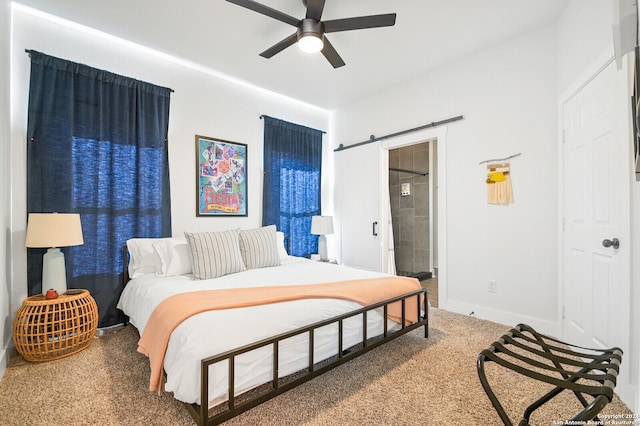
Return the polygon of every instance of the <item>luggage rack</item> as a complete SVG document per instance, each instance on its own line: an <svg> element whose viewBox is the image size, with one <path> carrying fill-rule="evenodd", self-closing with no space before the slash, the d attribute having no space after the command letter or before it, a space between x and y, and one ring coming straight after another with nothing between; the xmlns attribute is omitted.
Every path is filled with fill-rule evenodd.
<svg viewBox="0 0 640 426"><path fill-rule="evenodd" d="M565 390L569 390L574 393L584 408L564 424L579 424L571 422L595 420L597 424L603 424L596 415L612 400L623 352L620 348L602 349L591 349L569 344L541 334L528 325L519 324L485 350L480 353L477 359L477 369L482 386L505 426L514 426L512 422L490 386L485 373L485 363L492 361L503 367L533 379L556 386L526 408L519 426L529 426L530 417L533 412ZM594 398L589 403L584 395Z"/></svg>

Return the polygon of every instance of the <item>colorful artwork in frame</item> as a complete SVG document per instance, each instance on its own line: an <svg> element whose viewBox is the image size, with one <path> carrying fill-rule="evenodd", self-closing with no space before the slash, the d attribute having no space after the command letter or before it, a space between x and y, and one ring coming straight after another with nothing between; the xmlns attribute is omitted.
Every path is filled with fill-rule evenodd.
<svg viewBox="0 0 640 426"><path fill-rule="evenodd" d="M197 173L197 216L247 216L247 145L229 141L196 135Z"/></svg>

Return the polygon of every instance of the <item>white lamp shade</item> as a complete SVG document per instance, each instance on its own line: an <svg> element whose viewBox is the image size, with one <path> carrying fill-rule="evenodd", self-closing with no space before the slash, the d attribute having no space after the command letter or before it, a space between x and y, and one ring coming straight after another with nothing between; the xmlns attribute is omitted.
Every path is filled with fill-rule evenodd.
<svg viewBox="0 0 640 426"><path fill-rule="evenodd" d="M332 216L313 216L312 219L311 230L311 234L318 235L324 235L333 234L334 230Z"/></svg>
<svg viewBox="0 0 640 426"><path fill-rule="evenodd" d="M80 214L62 213L30 213L28 219L26 238L26 247L37 248L43 248L62 247L80 245L84 244L80 218Z"/></svg>

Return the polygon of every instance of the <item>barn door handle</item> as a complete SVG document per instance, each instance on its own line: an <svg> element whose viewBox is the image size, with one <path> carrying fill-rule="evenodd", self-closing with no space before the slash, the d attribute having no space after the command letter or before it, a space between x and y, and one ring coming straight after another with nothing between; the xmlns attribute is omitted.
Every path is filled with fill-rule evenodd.
<svg viewBox="0 0 640 426"><path fill-rule="evenodd" d="M609 247L613 247L614 249L618 249L620 245L619 240L616 238L611 239L613 240L605 239L601 242L603 246L608 248Z"/></svg>
<svg viewBox="0 0 640 426"><path fill-rule="evenodd" d="M376 227L377 229L378 222L376 221L374 221L372 225L372 230L373 236L377 236L378 235L377 232Z"/></svg>

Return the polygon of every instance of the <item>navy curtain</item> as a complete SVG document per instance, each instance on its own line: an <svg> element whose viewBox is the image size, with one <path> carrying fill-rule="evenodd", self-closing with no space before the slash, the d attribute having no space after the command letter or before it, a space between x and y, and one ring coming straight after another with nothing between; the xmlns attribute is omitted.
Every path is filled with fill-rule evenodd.
<svg viewBox="0 0 640 426"><path fill-rule="evenodd" d="M276 224L277 228L284 233L289 243L289 251L291 255L308 257L313 253L317 253L318 236L310 234L312 216L320 215L322 148L322 132L317 130L263 115L264 123L264 173L263 196L263 226Z"/></svg>
<svg viewBox="0 0 640 426"><path fill-rule="evenodd" d="M27 212L80 213L85 245L64 248L68 287L88 289L97 302L100 327L121 323L124 318L115 307L123 287L123 247L128 239L134 237L162 237L171 235L169 177L167 141L170 89L161 87L36 52L30 50L31 64L27 139ZM29 249L27 262L29 295L41 293L42 257L46 249Z"/></svg>

